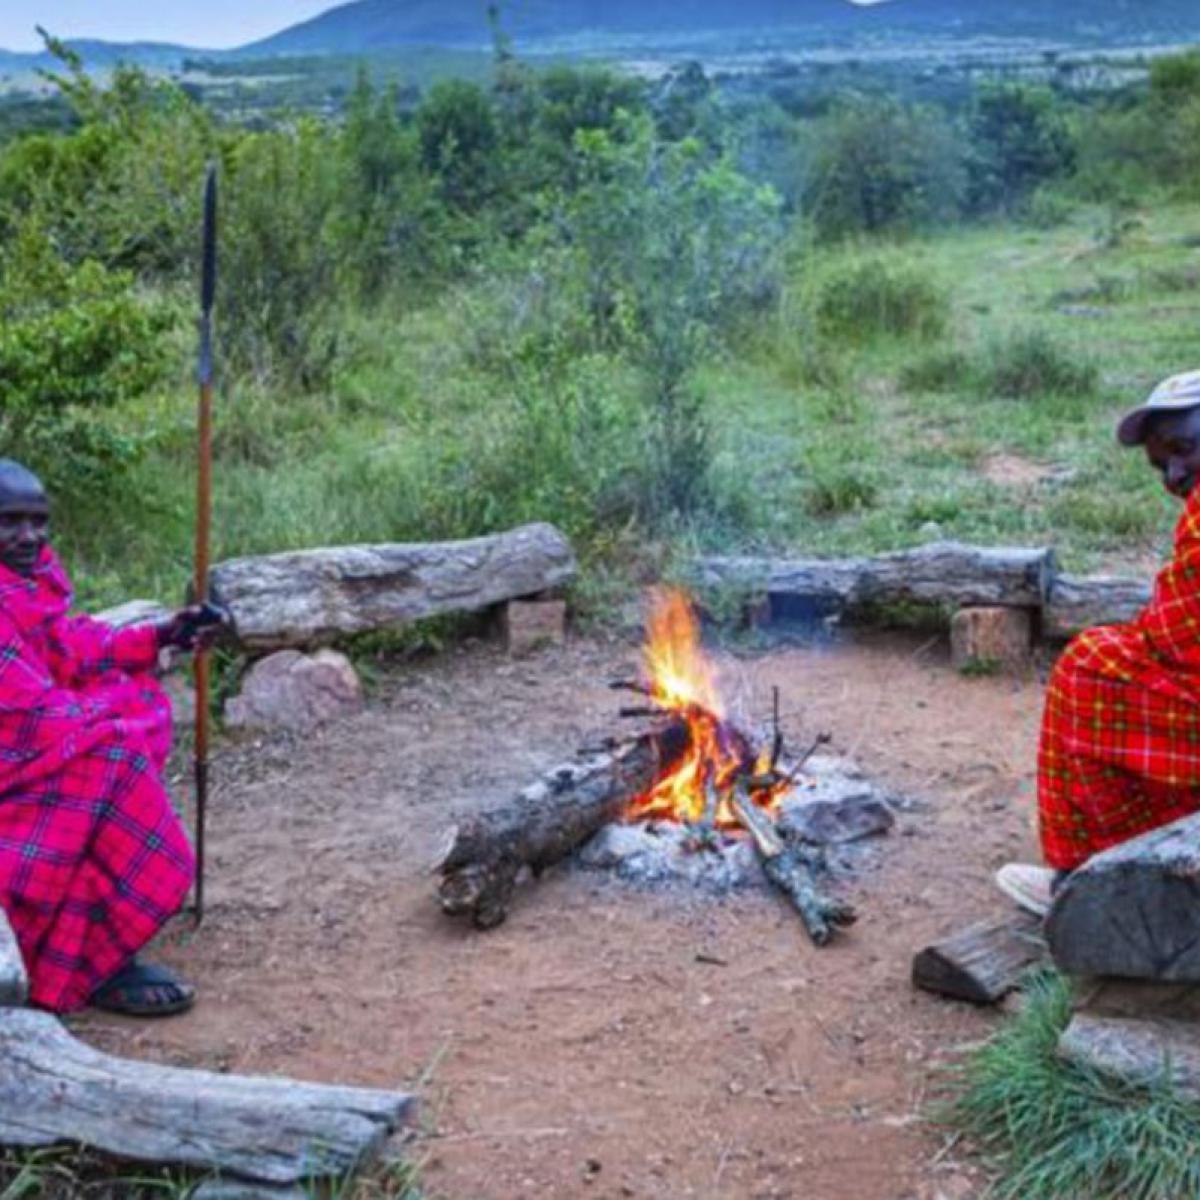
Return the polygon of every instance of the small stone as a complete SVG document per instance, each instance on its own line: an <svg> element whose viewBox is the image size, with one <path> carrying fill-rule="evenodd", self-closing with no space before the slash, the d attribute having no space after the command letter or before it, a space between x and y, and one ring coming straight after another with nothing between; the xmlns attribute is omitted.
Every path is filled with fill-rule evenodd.
<svg viewBox="0 0 1200 1200"><path fill-rule="evenodd" d="M561 645L565 643L566 603L561 600L542 601L511 601L506 604L502 617L502 628L505 647L509 654L515 656L525 655L548 645Z"/></svg>
<svg viewBox="0 0 1200 1200"><path fill-rule="evenodd" d="M226 727L243 730L286 730L308 733L326 721L359 711L363 705L361 683L350 661L342 654L325 649L308 656L294 650L281 651L257 662L245 677L240 694L225 705Z"/></svg>
<svg viewBox="0 0 1200 1200"><path fill-rule="evenodd" d="M802 840L820 845L837 845L887 833L895 825L895 816L889 804L872 791L862 791L844 797L830 799L801 797L785 802L779 821L781 828Z"/></svg>

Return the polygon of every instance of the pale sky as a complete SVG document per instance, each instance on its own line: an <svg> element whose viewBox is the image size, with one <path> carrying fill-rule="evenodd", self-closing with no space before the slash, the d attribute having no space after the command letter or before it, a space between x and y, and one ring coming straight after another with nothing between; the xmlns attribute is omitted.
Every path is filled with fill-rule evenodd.
<svg viewBox="0 0 1200 1200"><path fill-rule="evenodd" d="M0 0L0 49L27 51L42 47L33 27L40 24L57 37L69 38L99 38L110 41L147 41L179 43L200 48L228 48L261 38L337 5L341 0Z"/></svg>

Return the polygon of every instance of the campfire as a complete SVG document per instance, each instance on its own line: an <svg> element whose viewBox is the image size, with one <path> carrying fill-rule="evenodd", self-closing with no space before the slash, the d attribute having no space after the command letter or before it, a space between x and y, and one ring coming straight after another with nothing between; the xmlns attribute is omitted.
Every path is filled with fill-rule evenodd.
<svg viewBox="0 0 1200 1200"><path fill-rule="evenodd" d="M664 589L652 593L643 661L644 678L612 681L612 688L637 693L641 703L620 709L620 717L640 723L635 734L613 738L541 779L508 804L451 828L438 861L440 902L447 914L469 915L479 928L491 928L505 919L518 876L527 867L535 874L573 853L600 830L615 824L675 824L687 831L687 848L694 854L718 854L731 839L750 840L767 878L795 907L812 939L821 946L856 918L851 906L822 892L816 884L825 867L823 849L788 834L777 818L781 804L795 786L807 760L830 739L822 734L794 764L786 762L777 691L774 700L770 733L759 738L730 717L717 686L716 671L701 648L699 624L688 598L680 591Z"/></svg>

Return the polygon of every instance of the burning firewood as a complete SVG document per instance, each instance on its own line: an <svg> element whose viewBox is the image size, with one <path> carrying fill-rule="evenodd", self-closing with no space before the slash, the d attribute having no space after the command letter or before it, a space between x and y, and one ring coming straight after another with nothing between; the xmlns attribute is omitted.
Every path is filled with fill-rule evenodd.
<svg viewBox="0 0 1200 1200"><path fill-rule="evenodd" d="M822 733L797 764L784 764L778 691L774 696L772 737L763 745L724 713L713 670L701 651L697 621L686 599L677 592L663 592L650 615L645 660L647 680L616 680L609 686L638 693L647 703L620 715L650 722L649 727L603 754L557 770L501 808L466 821L450 830L440 862L440 905L450 915L469 915L479 928L491 928L504 920L518 876L524 866L536 873L567 856L603 826L615 822L674 822L686 830L685 847L695 853L720 853L724 834L747 835L753 840L767 876L794 904L815 944L825 945L836 929L854 922L852 907L820 893L813 877L820 864L816 850L782 838L772 814L793 786L803 763L830 738Z"/></svg>

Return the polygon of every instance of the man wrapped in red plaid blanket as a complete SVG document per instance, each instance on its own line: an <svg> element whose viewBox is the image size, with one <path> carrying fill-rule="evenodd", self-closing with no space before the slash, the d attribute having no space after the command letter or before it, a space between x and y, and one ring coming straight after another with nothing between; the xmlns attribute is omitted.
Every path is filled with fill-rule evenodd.
<svg viewBox="0 0 1200 1200"><path fill-rule="evenodd" d="M1172 557L1157 577L1150 603L1133 622L1086 630L1070 644L1055 666L1048 685L1039 754L1038 791L1041 842L1050 871L1012 863L997 878L1002 888L1030 911L1045 912L1057 883L1090 856L1200 809L1200 486L1200 371L1167 379L1119 424L1118 437L1124 446L1142 446L1168 491L1185 501L1176 529Z"/></svg>
<svg viewBox="0 0 1200 1200"><path fill-rule="evenodd" d="M183 610L165 621L117 630L85 616L67 616L73 594L66 574L47 543L49 508L40 480L18 464L0 460L0 904L14 930L29 972L32 1003L57 1012L91 1005L144 1016L183 1011L193 1003L192 989L169 971L138 961L137 953L183 903L193 876L193 853L161 781L172 733L170 702L153 676L161 647L191 648L212 636L216 621L198 608Z"/></svg>

